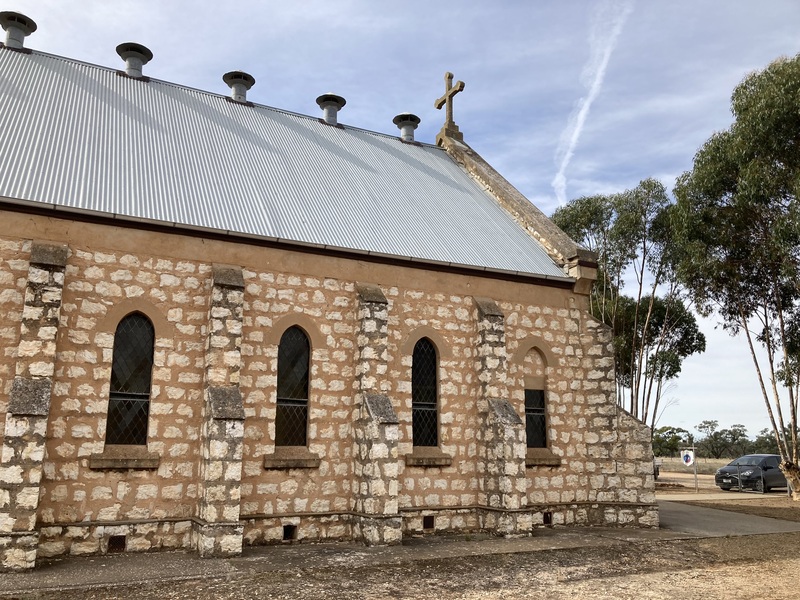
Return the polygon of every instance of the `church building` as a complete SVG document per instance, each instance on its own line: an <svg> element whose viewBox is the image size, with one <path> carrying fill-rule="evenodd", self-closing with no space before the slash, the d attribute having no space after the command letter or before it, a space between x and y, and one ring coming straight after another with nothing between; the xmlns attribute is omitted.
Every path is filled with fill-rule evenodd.
<svg viewBox="0 0 800 600"><path fill-rule="evenodd" d="M46 557L176 549L194 550L201 556L235 556L252 545L339 540L375 545L401 543L404 537L450 532L487 532L500 536L532 535L545 526L658 526L649 429L617 406L611 333L589 314L589 293L596 275L596 257L569 238L466 144L453 118L453 97L465 87L448 73L436 108L444 108L444 126L433 144L414 139L419 117L400 113L384 134L340 123L345 98L330 93L319 95L320 116L307 116L253 103L246 97L256 78L239 70L221 74L223 93L201 91L147 76L152 53L139 43L119 44L119 70L34 51L36 23L20 13L0 12L5 41L0 46L0 566L0 570L27 570Z"/></svg>

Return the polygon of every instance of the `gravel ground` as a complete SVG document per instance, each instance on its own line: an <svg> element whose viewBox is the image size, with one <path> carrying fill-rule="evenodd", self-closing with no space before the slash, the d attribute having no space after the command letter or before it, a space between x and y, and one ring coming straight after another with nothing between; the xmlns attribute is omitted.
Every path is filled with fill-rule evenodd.
<svg viewBox="0 0 800 600"><path fill-rule="evenodd" d="M459 599L566 599L570 598L617 599L668 598L714 600L731 598L731 589L747 590L742 597L750 597L755 586L759 596L779 599L796 597L794 576L800 568L800 559L787 557L787 548L798 548L800 534L793 533L742 538L723 538L661 542L641 542L610 547L602 550L585 548L436 560L385 565L308 569L255 574L241 573L222 579L39 593L24 598L59 599L129 599L158 600L184 598L217 599L263 598L268 599L342 598L355 599L389 598L430 600ZM781 578L778 573L792 573L790 577Z"/></svg>
<svg viewBox="0 0 800 600"><path fill-rule="evenodd" d="M2 597L74 600L129 599L157 600L190 598L217 600L253 598L276 599L363 599L386 598L429 600L470 599L570 599L574 598L613 599L727 600L731 597L797 598L796 574L800 571L800 558L795 558L800 542L800 532L739 537L671 540L639 540L602 546L462 557L366 565L337 559L335 566L264 572L250 571L244 566L222 578L52 591ZM733 493L724 499L691 502L705 506L800 521L800 507L780 493L759 496ZM673 484L660 490L660 497L668 499L669 489L686 492Z"/></svg>

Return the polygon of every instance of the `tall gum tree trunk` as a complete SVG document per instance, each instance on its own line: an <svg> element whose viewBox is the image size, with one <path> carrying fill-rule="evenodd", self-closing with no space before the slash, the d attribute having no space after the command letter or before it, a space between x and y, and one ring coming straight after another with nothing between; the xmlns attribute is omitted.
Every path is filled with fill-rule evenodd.
<svg viewBox="0 0 800 600"><path fill-rule="evenodd" d="M793 463L787 461L781 463L780 468L784 474L790 486L792 501L800 501L800 468Z"/></svg>

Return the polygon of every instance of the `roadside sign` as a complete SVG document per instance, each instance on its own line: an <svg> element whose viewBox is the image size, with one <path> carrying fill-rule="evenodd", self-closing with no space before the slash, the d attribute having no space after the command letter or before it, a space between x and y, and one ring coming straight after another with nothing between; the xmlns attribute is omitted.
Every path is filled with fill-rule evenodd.
<svg viewBox="0 0 800 600"><path fill-rule="evenodd" d="M681 455L683 464L688 467L694 465L694 450L684 450Z"/></svg>

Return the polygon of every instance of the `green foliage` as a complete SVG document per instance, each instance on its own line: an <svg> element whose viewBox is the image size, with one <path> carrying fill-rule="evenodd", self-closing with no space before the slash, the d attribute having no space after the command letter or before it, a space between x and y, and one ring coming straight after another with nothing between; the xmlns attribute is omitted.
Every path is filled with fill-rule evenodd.
<svg viewBox="0 0 800 600"><path fill-rule="evenodd" d="M614 230L615 216L614 200L612 196L599 195L578 198L557 209L552 216L553 221L572 238L587 248L598 254L598 280L592 291L592 312L595 317L606 323L613 322L621 279L630 250L621 248L611 240L618 236Z"/></svg>
<svg viewBox="0 0 800 600"><path fill-rule="evenodd" d="M741 424L734 424L728 429L722 431L723 435L728 443L728 449L731 456L738 456L753 452L752 447L752 443L748 437L746 427Z"/></svg>
<svg viewBox="0 0 800 600"><path fill-rule="evenodd" d="M718 422L715 420L709 420L701 422L695 428L705 435L697 442L696 447L699 455L720 458L726 455L727 451L727 443L721 431L718 431Z"/></svg>
<svg viewBox="0 0 800 600"><path fill-rule="evenodd" d="M719 422L716 420L704 420L694 428L697 430L706 436L706 437L714 433L719 427Z"/></svg>
<svg viewBox="0 0 800 600"><path fill-rule="evenodd" d="M772 430L768 428L763 428L753 441L750 447L752 453L779 454L779 448L774 434Z"/></svg>
<svg viewBox="0 0 800 600"><path fill-rule="evenodd" d="M598 280L592 291L591 302L592 314L613 330L617 381L620 403L625 405L624 398L628 396L627 408L634 415L654 426L665 383L679 374L684 357L705 350L705 338L698 328L694 316L678 294L672 261L672 204L664 186L654 179L645 179L634 189L612 195L599 195L579 198L556 210L553 221L571 237L598 255ZM627 296L623 291L623 280L632 274L636 282L634 293Z"/></svg>
<svg viewBox="0 0 800 600"><path fill-rule="evenodd" d="M694 428L705 435L697 442L696 447L700 455L716 458L728 457L732 458L753 452L752 443L748 437L746 427L740 424L734 424L730 428L719 430L718 420L704 420Z"/></svg>
<svg viewBox="0 0 800 600"><path fill-rule="evenodd" d="M582 197L572 201L556 210L552 218L557 225L574 240L578 240L588 249L600 254L610 250L608 242L614 211L612 204L608 196L597 195L589 197Z"/></svg>
<svg viewBox="0 0 800 600"><path fill-rule="evenodd" d="M752 441L747 434L747 428L741 424L736 424L724 429L720 429L718 420L704 420L694 428L702 435L695 443L692 434L683 429L669 426L659 428L653 432L653 447L655 456L675 456L684 448L694 444L698 455L702 457L718 458L728 458L732 459L743 455L759 453L770 454L780 454L774 432L768 428L762 429ZM790 433L787 429L782 435L783 440L790 437Z"/></svg>
<svg viewBox="0 0 800 600"><path fill-rule="evenodd" d="M623 295L620 300L620 307L618 317L614 327L614 344L617 363L618 375L627 387L631 385L638 364L631 360L631 356L635 356L636 349L642 349L645 360L643 366L650 377L658 381L667 381L676 378L680 373L683 360L690 355L705 352L706 340L705 335L699 329L695 316L677 296L669 296L665 298L645 296L641 299L641 305L650 307L650 316L648 321L636 318L636 305L633 299Z"/></svg>
<svg viewBox="0 0 800 600"><path fill-rule="evenodd" d="M749 74L732 94L733 125L727 130L714 134L695 155L693 170L680 176L675 189L677 204L673 217L677 274L702 313L720 315L724 327L732 333L744 332L762 385L763 397L775 432L789 428L791 437L780 445L784 460L798 463L797 432L798 351L800 347L797 323L800 318L800 202L800 55L791 59L779 59L760 72ZM767 371L761 368L753 344L761 344L767 353ZM770 382L781 381L786 387L785 396Z"/></svg>
<svg viewBox="0 0 800 600"><path fill-rule="evenodd" d="M690 433L684 429L676 427L664 426L653 431L652 440L654 455L658 457L676 456L680 453L681 449L692 443L692 437Z"/></svg>

